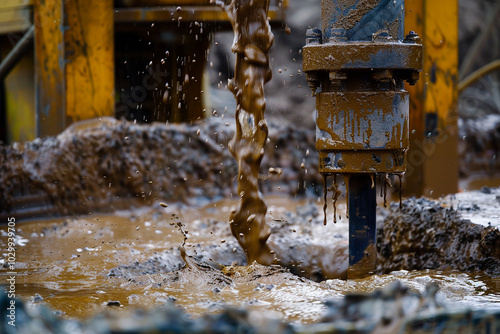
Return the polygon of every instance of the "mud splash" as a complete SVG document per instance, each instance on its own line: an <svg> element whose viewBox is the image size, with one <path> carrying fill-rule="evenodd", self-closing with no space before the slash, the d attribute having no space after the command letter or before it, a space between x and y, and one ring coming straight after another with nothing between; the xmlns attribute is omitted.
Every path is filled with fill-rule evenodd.
<svg viewBox="0 0 500 334"><path fill-rule="evenodd" d="M375 275L363 279L343 280L335 279L317 282L293 275L288 270L278 266L246 265L246 257L227 227L230 208L235 202L225 200L200 209L171 204L166 208L145 207L140 210L117 211L114 215L94 215L75 219L31 222L19 224L16 267L16 295L22 298L31 309L44 304L66 319L87 319L107 311L115 314L116 321L126 326L127 312L138 309L149 310L145 314L155 314L150 310L173 302L193 319L215 314L221 314L229 307L243 307L249 312L257 311L268 315L274 312L283 321L299 324L309 324L335 316L335 310L324 304L325 300L341 301L346 293L369 293L398 280L415 291L424 292L429 282L441 285L438 296L447 303L473 309L500 308L500 278L487 275L480 271L468 273L450 270L437 270L401 271ZM344 243L346 251L347 224L329 224L324 226L320 203L291 202L289 198L270 198L268 204L270 213L267 222L273 231L268 242L273 249L289 256L288 262L304 262L316 267L318 278L321 270L329 271L339 258L348 259L335 245ZM185 237L178 229L179 221L188 235L185 247L187 266L182 259L180 245ZM7 238L1 237L0 248L4 250ZM357 299L353 297L345 305L355 305ZM7 275L8 268L0 268L0 275ZM0 234L5 235L7 227L0 227ZM339 311L336 317L350 318ZM426 254L415 254L415 257L424 258ZM400 211L395 203L394 212ZM342 209L346 208L344 203L339 203Z"/></svg>
<svg viewBox="0 0 500 334"><path fill-rule="evenodd" d="M242 0L232 0L230 4L224 7L228 15L233 28L234 36L232 51L236 54L235 75L228 85L236 99L236 133L229 145L229 149L238 162L238 193L240 200L238 207L234 209L230 216L230 224L232 233L246 253L249 263L256 261L262 264L270 264L274 262L274 257L270 248L266 243L270 235L270 229L265 220L267 208L259 188L259 173L260 165L264 155L264 149L268 136L268 128L264 115L265 107L264 86L271 78L272 74L269 62L269 51L274 39L268 20L269 0L252 1Z"/></svg>

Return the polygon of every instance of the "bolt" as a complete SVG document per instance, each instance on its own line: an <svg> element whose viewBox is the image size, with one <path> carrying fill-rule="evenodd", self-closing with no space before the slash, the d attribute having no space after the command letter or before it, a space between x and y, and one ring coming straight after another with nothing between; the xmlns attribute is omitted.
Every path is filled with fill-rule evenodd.
<svg viewBox="0 0 500 334"><path fill-rule="evenodd" d="M419 78L419 72L414 70L410 72L410 74L406 79L407 83L412 86L415 85Z"/></svg>
<svg viewBox="0 0 500 334"><path fill-rule="evenodd" d="M319 44L321 43L322 33L320 29L316 28L308 28L306 32L306 45L311 44Z"/></svg>
<svg viewBox="0 0 500 334"><path fill-rule="evenodd" d="M377 42L389 42L392 40L392 36L390 34L387 30L384 29L377 32L372 35L372 41Z"/></svg>
<svg viewBox="0 0 500 334"><path fill-rule="evenodd" d="M347 42L347 34L345 29L341 28L331 28L330 31L329 42Z"/></svg>
<svg viewBox="0 0 500 334"><path fill-rule="evenodd" d="M404 40L403 39L403 43L415 43L419 42L420 39L417 33L413 31L410 31L406 36Z"/></svg>
<svg viewBox="0 0 500 334"><path fill-rule="evenodd" d="M315 95L316 97L316 92L320 85L320 82L319 77L317 72L310 72L306 73L306 78L308 82L308 85L311 90L313 98Z"/></svg>
<svg viewBox="0 0 500 334"><path fill-rule="evenodd" d="M345 71L330 71L329 74L329 80L345 80L347 79L347 75Z"/></svg>

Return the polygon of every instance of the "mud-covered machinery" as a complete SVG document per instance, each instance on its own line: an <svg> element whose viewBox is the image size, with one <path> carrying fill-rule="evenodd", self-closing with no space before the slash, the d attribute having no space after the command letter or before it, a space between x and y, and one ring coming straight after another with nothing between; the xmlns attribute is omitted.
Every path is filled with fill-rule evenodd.
<svg viewBox="0 0 500 334"><path fill-rule="evenodd" d="M349 266L348 277L366 276L376 268L376 192L375 188L376 176L381 175L384 183L388 173L402 175L406 167L406 157L409 146L409 93L404 89L405 81L412 85L418 80L422 64L422 49L418 35L412 31L405 36L404 27L404 0L392 0L355 1L350 0L321 0L321 29L307 29L306 45L303 49L303 68L312 92L316 97L316 147L319 153L319 170L325 177L325 200L327 189L327 176L340 174L344 177L346 185L349 222ZM334 179L332 188L335 200L338 195L338 188Z"/></svg>

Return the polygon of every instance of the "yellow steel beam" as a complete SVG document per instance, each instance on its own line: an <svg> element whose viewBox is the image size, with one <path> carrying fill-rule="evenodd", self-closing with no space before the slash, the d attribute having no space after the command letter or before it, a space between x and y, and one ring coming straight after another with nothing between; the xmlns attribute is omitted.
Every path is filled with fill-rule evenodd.
<svg viewBox="0 0 500 334"><path fill-rule="evenodd" d="M57 0L35 0L35 7L34 15L35 25L35 82L36 90L35 101L37 125L37 136L51 135L55 135L62 131L65 127L65 118L63 102L64 90L64 73L62 63L64 61L63 54L63 36L61 28L62 9L61 2Z"/></svg>
<svg viewBox="0 0 500 334"><path fill-rule="evenodd" d="M67 124L80 120L103 116L113 116L114 112L114 40L113 1L107 0L65 0L64 5L64 24L65 28L64 37L65 89L65 107Z"/></svg>
<svg viewBox="0 0 500 334"><path fill-rule="evenodd" d="M110 116L114 114L114 69L113 0L35 0L35 25L36 75L35 80L37 87L36 97L37 131L38 136L59 134L70 122L101 116Z"/></svg>
<svg viewBox="0 0 500 334"><path fill-rule="evenodd" d="M115 10L115 22L175 22L182 21L186 22L195 21L203 21L208 22L212 21L219 22L230 22L227 13L219 6L213 5L209 6L198 5L182 6L149 7L121 8ZM268 16L271 20L280 22L285 20L285 12L282 7L270 6Z"/></svg>
<svg viewBox="0 0 500 334"><path fill-rule="evenodd" d="M405 27L406 31L414 30L421 36L424 49L423 70L420 79L414 87L408 86L410 94L410 150L408 154L408 169L405 180L406 194L422 195L436 197L458 191L458 152L457 148L458 140L457 112L458 50L458 0L435 1L431 0L406 0L406 8Z"/></svg>
<svg viewBox="0 0 500 334"><path fill-rule="evenodd" d="M33 1L31 0L2 0L0 3L0 34L18 32L25 31L31 24L31 17Z"/></svg>
<svg viewBox="0 0 500 334"><path fill-rule="evenodd" d="M34 91L35 87L33 81L33 51L27 53L13 69L5 79L5 95L7 143L30 141L36 138L34 110Z"/></svg>

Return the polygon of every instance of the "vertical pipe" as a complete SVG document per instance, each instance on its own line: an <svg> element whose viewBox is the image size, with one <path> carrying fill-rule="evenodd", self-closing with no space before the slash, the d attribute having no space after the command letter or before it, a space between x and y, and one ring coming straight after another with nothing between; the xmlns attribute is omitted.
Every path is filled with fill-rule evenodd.
<svg viewBox="0 0 500 334"><path fill-rule="evenodd" d="M57 0L35 0L34 5L35 39L35 83L36 135L39 137L50 135L57 135L65 129L66 123L66 118L64 106L64 66L63 27L62 21L63 15L63 5L61 1Z"/></svg>
<svg viewBox="0 0 500 334"><path fill-rule="evenodd" d="M377 256L376 253L376 187L369 174L351 174L348 185L349 219L349 261L348 278L355 278L364 277L372 274L375 270Z"/></svg>
<svg viewBox="0 0 500 334"><path fill-rule="evenodd" d="M381 30L388 30L393 39L403 40L404 36L404 0L321 0L321 25L323 36L323 43L328 42L332 36L340 30L344 31L347 41L372 41L372 35Z"/></svg>

